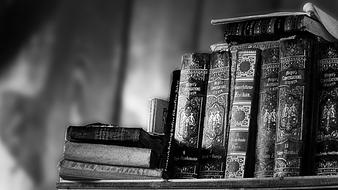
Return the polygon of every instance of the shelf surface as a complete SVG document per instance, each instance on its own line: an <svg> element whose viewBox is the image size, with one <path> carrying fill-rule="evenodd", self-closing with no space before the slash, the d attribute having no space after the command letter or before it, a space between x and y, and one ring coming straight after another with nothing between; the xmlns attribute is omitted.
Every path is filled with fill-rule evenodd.
<svg viewBox="0 0 338 190"><path fill-rule="evenodd" d="M58 190L69 189L85 189L83 190L92 189L102 190L111 189L239 189L237 188L244 189L338 189L338 176L303 176L301 177L271 178L255 178L233 179L174 179L166 180L162 179L154 180L116 180L92 181L72 182L74 181L61 181L56 184Z"/></svg>

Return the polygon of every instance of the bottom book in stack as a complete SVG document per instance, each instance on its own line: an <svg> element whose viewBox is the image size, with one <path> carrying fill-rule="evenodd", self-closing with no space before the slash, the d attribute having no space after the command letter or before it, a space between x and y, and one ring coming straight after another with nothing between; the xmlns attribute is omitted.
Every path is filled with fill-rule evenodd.
<svg viewBox="0 0 338 190"><path fill-rule="evenodd" d="M70 126L67 130L63 158L59 164L59 176L64 180L104 180L127 179L158 179L162 178L163 172L159 167L160 158L163 149L163 145L162 137L150 135L141 128L132 128L114 127L101 124L94 124L85 126Z"/></svg>

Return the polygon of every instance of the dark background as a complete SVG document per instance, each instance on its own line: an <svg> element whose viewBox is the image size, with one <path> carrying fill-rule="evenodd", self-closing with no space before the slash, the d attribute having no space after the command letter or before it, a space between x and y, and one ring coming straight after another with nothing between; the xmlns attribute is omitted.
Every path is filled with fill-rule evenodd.
<svg viewBox="0 0 338 190"><path fill-rule="evenodd" d="M166 99L169 93L170 75L175 68L179 68L181 55L186 52L208 52L211 44L222 40L222 31L209 23L212 18L224 18L281 11L301 11L305 1L287 0L101 0L64 0L56 1L34 0L0 0L0 175L0 189L54 189L57 178L57 163L62 154L65 128L69 125L78 125L93 122L113 123L128 127L132 126L147 127L149 100L154 97ZM338 0L317 0L312 2L336 18L338 17Z"/></svg>

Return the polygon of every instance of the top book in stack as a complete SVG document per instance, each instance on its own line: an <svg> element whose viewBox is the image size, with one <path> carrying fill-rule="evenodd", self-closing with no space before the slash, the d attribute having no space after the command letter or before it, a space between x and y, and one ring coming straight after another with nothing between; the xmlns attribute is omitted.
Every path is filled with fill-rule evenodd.
<svg viewBox="0 0 338 190"><path fill-rule="evenodd" d="M214 25L221 25L223 29L226 40L232 42L239 42L237 43L277 40L284 37L297 34L312 34L316 36L319 36L327 41L332 42L337 40L338 36L337 30L338 26L337 21L310 3L306 3L303 8L304 12L281 12L259 15L247 16L223 19L215 19L210 22Z"/></svg>

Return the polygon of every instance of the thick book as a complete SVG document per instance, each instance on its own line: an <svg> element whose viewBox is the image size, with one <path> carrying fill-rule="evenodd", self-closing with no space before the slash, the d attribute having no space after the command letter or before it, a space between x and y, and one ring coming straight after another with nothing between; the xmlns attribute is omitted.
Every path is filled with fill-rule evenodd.
<svg viewBox="0 0 338 190"><path fill-rule="evenodd" d="M59 175L62 179L67 180L71 180L75 181L77 180L81 181L86 180L106 180L127 179L161 179L163 173L161 169L155 169L136 167L117 166L91 163L75 161L67 160L64 159L60 161L58 168Z"/></svg>
<svg viewBox="0 0 338 190"><path fill-rule="evenodd" d="M177 110L174 138L178 145L178 151L174 153L175 165L175 178L194 178L198 177L199 163L201 155L200 152L201 145L204 116L206 97L207 83L210 60L210 54L206 53L190 53L182 56L182 65L181 70L179 92Z"/></svg>
<svg viewBox="0 0 338 190"><path fill-rule="evenodd" d="M259 102L258 108L257 125L257 132L255 158L255 168L254 177L273 177L274 167L275 145L276 136L276 132L278 113L278 84L279 86L278 76L280 64L279 53L279 41L272 41L270 48L264 49L261 56L262 62L260 77Z"/></svg>
<svg viewBox="0 0 338 190"><path fill-rule="evenodd" d="M64 146L64 158L70 160L86 162L94 163L111 165L130 166L150 168L157 167L158 165L158 155L154 154L154 153L151 149L145 148L130 147L113 145L96 144L71 142L67 141Z"/></svg>
<svg viewBox="0 0 338 190"><path fill-rule="evenodd" d="M101 124L95 123L97 124L91 124L84 126L68 126L66 134L66 140L72 142L88 143L101 144L107 144L124 146L145 148L149 148L154 150L158 154L162 153L163 145L163 137L156 135L152 135L148 133L141 128L130 128L114 126L109 126L105 124Z"/></svg>
<svg viewBox="0 0 338 190"><path fill-rule="evenodd" d="M229 104L230 78L230 69L231 65L230 54L227 43L219 43L211 46L212 52L210 60L210 67L208 83L206 107L203 132L202 147L203 148L200 169L200 178L224 178L225 166L225 159L227 147L228 122Z"/></svg>
<svg viewBox="0 0 338 190"><path fill-rule="evenodd" d="M163 178L172 178L174 174L173 167L174 160L173 159L173 154L175 147L175 143L174 139L175 129L177 111L178 97L179 88L180 80L180 70L173 70L172 75L170 93L169 101L167 119L166 117L165 132L165 145L166 145L164 153L164 158L160 160L162 161L161 166L163 169L164 174Z"/></svg>
<svg viewBox="0 0 338 190"><path fill-rule="evenodd" d="M234 95L231 107L231 114L229 131L228 146L226 160L225 178L235 178L252 177L254 168L254 152L257 112L258 93L257 92L259 84L260 58L261 50L257 49L241 49L237 51L235 79L233 93Z"/></svg>
<svg viewBox="0 0 338 190"><path fill-rule="evenodd" d="M292 38L281 40L280 45L280 61L278 103L278 120L276 132L275 159L275 164L274 177L295 176L306 175L306 171L310 165L306 166L307 159L310 159L311 155L307 157L306 145L309 149L311 145L309 136L312 132L312 114L313 104L311 95L314 91L315 86L312 86L311 77L313 75L313 71L314 60L312 55L314 40L303 36L297 36Z"/></svg>
<svg viewBox="0 0 338 190"><path fill-rule="evenodd" d="M150 111L148 128L147 132L153 133L156 134L164 134L165 126L166 119L168 111L168 106L169 102L166 100L161 99L157 98L153 98L150 102Z"/></svg>
<svg viewBox="0 0 338 190"><path fill-rule="evenodd" d="M241 17L225 19L220 19L212 20L212 24L221 25L223 29L226 40L231 41L236 41L241 43L251 41L251 42L273 40L277 40L280 38L287 37L291 35L300 34L311 34L319 36L328 41L334 41L336 40L316 18L312 17L310 13L302 12L282 12L278 13L275 13L263 15L258 15Z"/></svg>
<svg viewBox="0 0 338 190"><path fill-rule="evenodd" d="M338 44L330 44L326 43L321 45L319 49L318 62L319 72L319 79L320 83L319 87L319 102L318 100L319 111L317 116L318 118L316 136L315 165L315 175L338 175L338 125L337 121L338 115L337 109L338 97Z"/></svg>

